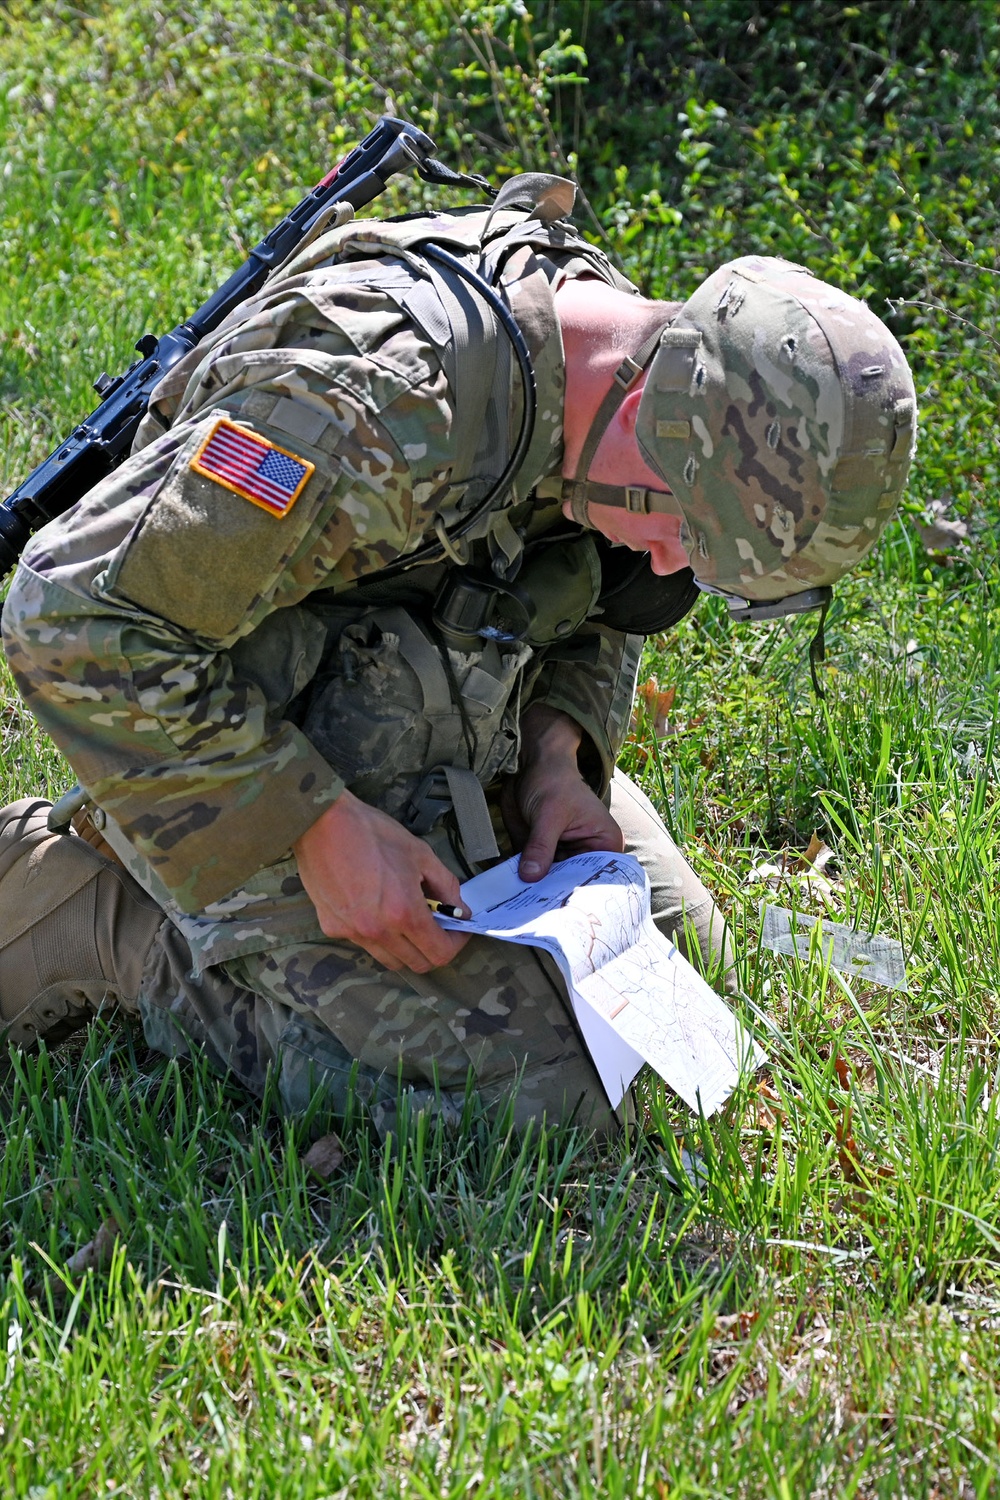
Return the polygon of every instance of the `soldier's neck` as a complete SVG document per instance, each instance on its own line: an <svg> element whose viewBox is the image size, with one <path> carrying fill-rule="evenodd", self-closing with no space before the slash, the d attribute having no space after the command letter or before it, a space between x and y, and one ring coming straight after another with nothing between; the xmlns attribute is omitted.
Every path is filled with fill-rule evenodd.
<svg viewBox="0 0 1000 1500"><path fill-rule="evenodd" d="M565 372L563 476L574 477L587 434L623 357L638 348L646 336L652 318L663 318L658 305L619 291L595 277L567 280L557 291L554 299L563 339ZM619 483L649 484L658 489L662 484L646 467L635 448L631 422L626 432L617 416L612 421L591 466L591 477ZM607 455L614 447L616 473L605 473ZM630 472L619 471L623 457ZM636 463L627 462L632 449Z"/></svg>

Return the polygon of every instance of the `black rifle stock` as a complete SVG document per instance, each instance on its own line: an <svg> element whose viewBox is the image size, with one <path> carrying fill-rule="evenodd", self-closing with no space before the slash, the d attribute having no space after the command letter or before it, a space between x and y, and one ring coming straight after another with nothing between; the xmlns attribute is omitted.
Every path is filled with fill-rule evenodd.
<svg viewBox="0 0 1000 1500"><path fill-rule="evenodd" d="M383 190L390 174L413 166L431 181L471 182L485 187L481 179L463 178L431 159L435 148L431 138L412 124L386 116L251 252L249 258L191 317L160 338L145 334L135 346L141 357L119 377L100 376L94 385L103 401L0 505L0 581L15 564L32 532L68 509L127 456L153 390L163 375L231 312L262 286L272 268L284 261L304 237L321 212L337 202L349 201L356 210L368 204Z"/></svg>

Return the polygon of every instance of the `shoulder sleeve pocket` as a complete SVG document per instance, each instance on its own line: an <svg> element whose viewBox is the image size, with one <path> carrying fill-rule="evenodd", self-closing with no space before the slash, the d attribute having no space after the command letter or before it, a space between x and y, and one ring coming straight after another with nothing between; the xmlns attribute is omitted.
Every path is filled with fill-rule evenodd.
<svg viewBox="0 0 1000 1500"><path fill-rule="evenodd" d="M192 425L190 435L133 531L113 555L100 587L103 594L159 617L202 639L224 646L238 637L241 625L274 588L291 557L303 543L337 477L339 462L333 455L261 424L248 425L242 413L239 422L219 410Z"/></svg>

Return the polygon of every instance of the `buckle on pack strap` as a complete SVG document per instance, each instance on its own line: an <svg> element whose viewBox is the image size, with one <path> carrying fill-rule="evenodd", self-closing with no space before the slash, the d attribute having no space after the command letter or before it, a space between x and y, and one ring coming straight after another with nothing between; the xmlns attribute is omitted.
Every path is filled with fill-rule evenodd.
<svg viewBox="0 0 1000 1500"><path fill-rule="evenodd" d="M497 844L483 787L472 770L448 766L437 766L428 774L412 796L403 820L404 826L416 835L429 833L446 813L454 809L459 835L467 859L474 864L498 858L500 852Z"/></svg>

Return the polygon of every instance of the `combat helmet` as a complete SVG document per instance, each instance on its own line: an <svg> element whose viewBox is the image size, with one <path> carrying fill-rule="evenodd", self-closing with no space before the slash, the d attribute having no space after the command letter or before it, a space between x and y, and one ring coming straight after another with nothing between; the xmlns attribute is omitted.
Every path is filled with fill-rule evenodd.
<svg viewBox="0 0 1000 1500"><path fill-rule="evenodd" d="M588 436L576 479L565 486L578 520L587 525L587 504L594 501L644 513L667 512L681 516L681 535L699 588L725 596L736 619L764 619L828 606L832 585L870 550L897 508L915 446L915 390L905 356L892 334L865 304L782 259L752 255L722 265L615 376L615 382ZM597 484L582 477L613 412L648 367L635 430L641 454L672 493Z"/></svg>
<svg viewBox="0 0 1000 1500"><path fill-rule="evenodd" d="M782 259L750 256L722 266L702 284L660 336L638 411L637 439L644 457L669 485L683 519L686 545L698 581L725 595L765 603L833 584L871 549L900 502L915 443L915 391L905 356L889 330L863 303Z"/></svg>

